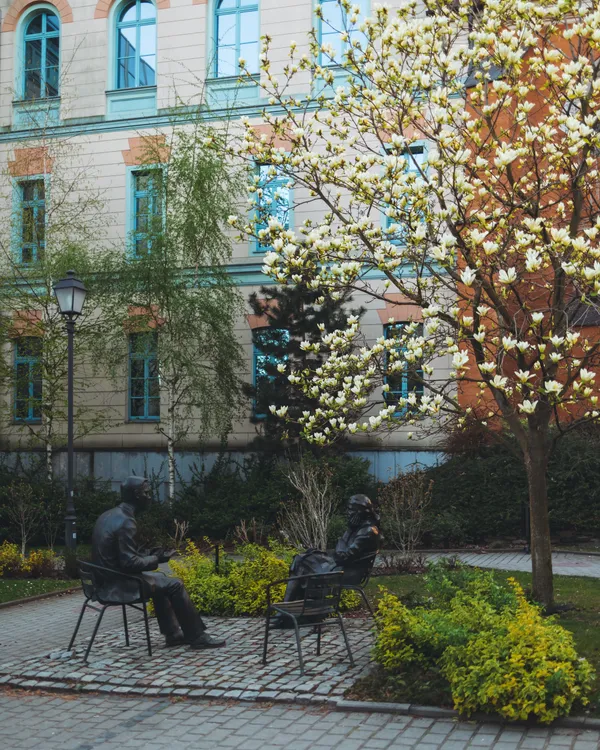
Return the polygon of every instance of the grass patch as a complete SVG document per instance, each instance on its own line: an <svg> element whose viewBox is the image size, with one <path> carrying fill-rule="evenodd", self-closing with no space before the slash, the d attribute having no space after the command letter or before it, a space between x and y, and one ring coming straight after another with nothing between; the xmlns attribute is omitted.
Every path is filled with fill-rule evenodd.
<svg viewBox="0 0 600 750"><path fill-rule="evenodd" d="M80 581L74 580L36 579L0 579L0 603L3 603L41 594L68 589L80 585Z"/></svg>
<svg viewBox="0 0 600 750"><path fill-rule="evenodd" d="M600 583L597 579L571 576L554 576L556 604L571 604L575 609L556 615L557 621L573 634L579 655L588 659L596 671L596 682L589 703L584 712L594 716L600 716ZM369 676L357 682L347 696L355 699L415 703L433 705L452 706L445 680L436 672L416 672L412 666L404 675L389 676L379 667ZM422 575L393 575L377 577L370 581L367 591L372 601L376 602L379 596L378 587L383 586L398 596L409 606L418 603L426 591ZM505 581L511 576L522 585L526 592L531 590L531 574L513 571L494 571L498 581Z"/></svg>

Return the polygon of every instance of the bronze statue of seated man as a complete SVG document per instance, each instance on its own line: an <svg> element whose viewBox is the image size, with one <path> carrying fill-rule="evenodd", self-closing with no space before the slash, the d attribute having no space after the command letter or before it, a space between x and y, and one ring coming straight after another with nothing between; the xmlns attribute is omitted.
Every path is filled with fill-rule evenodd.
<svg viewBox="0 0 600 750"><path fill-rule="evenodd" d="M373 564L374 556L382 544L379 526L379 517L370 499L366 495L358 494L349 499L346 512L348 523L348 529L337 542L333 555L314 549L308 550L295 556L290 567L290 577L302 576L343 570L343 584L358 584ZM288 582L284 599L287 602L302 599L304 595L304 583L297 580ZM273 618L273 627L287 627L287 618L279 616Z"/></svg>
<svg viewBox="0 0 600 750"><path fill-rule="evenodd" d="M168 561L175 551L158 548L149 551L140 549L136 542L136 513L140 513L147 509L152 501L149 482L144 478L131 476L121 486L121 503L101 515L96 522L92 536L92 562L100 566L138 577L142 580L145 592L152 598L159 626L168 647L189 644L192 649L214 648L225 645L225 641L216 639L206 633L206 627L180 579L168 576L156 570L159 564ZM138 587L133 583L107 575L103 582L104 595L109 598L130 596L134 599L138 594Z"/></svg>

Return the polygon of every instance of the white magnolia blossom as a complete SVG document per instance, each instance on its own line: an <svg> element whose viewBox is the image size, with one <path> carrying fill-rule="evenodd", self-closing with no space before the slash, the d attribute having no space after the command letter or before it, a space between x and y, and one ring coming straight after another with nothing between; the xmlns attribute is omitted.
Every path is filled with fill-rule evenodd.
<svg viewBox="0 0 600 750"><path fill-rule="evenodd" d="M600 17L595 0L487 0L471 18L472 0L443 4L436 0L403 3L393 9L374 4L368 19L347 0L342 0L348 26L340 31L345 52L340 54L314 36L292 43L286 68L274 75L269 36L262 41L260 86L267 105L262 128L242 117L243 134L232 151L233 156L273 167L252 175L249 186L250 216L230 216L227 222L270 248L263 258L262 271L275 284L304 284L322 305L350 290L371 297L379 311L392 301L402 299L383 336L366 339L355 316L337 331L320 330L301 344L310 365L298 370L292 362L277 367L313 404L297 418L307 438L323 444L342 432L358 434L405 424L413 428L450 418L459 426L476 417L490 426L503 419L513 431L562 419L597 420L598 390L595 374L600 362L597 340L577 324L600 296L600 220L596 206L600 188ZM269 188L269 182L286 175L299 201L311 201L310 218L291 227L273 207L283 194ZM307 80L313 80L312 93L299 96ZM275 413L288 420L291 414L279 406Z"/></svg>

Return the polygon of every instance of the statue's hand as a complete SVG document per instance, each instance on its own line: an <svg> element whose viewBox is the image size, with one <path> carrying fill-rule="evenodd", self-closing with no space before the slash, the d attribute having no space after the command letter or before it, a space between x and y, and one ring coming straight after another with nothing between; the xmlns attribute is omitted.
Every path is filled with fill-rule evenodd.
<svg viewBox="0 0 600 750"><path fill-rule="evenodd" d="M168 550L163 550L159 556L159 562L162 563L167 562L176 554L176 550L172 549Z"/></svg>

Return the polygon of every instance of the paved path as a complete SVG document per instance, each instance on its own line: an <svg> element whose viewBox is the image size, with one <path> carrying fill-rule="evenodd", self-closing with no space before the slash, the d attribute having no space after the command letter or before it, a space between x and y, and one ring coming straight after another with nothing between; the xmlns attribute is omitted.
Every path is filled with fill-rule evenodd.
<svg viewBox="0 0 600 750"><path fill-rule="evenodd" d="M179 696L296 702L318 704L337 702L354 683L371 669L370 650L373 643L372 620L365 617L346 619L346 628L355 664L351 666L337 621L323 631L321 654L316 655L316 636L310 627L301 631L306 673L300 674L293 630L270 632L267 666L261 664L265 622L260 618L205 618L210 632L227 640L227 647L205 651L195 651L185 647L166 649L155 619L150 624L154 655L148 658L144 629L139 619L130 623L130 646L126 646L120 610L112 610L112 622L102 622L87 664L82 661L86 645L86 638L99 615L89 609L83 617L88 632L76 640L74 654L64 654L83 599L80 593L6 610L0 629L5 645L0 648L0 685L35 689L78 690L124 695Z"/></svg>
<svg viewBox="0 0 600 750"><path fill-rule="evenodd" d="M426 555L427 559L434 560L444 557L456 557L467 564L484 568L493 568L503 570L511 570L527 572L531 572L531 555L520 552L487 552L483 553L469 552L464 552L452 554L444 553L430 553ZM591 555L578 555L569 553L555 552L552 557L554 574L561 575L578 576L600 578L600 557Z"/></svg>
<svg viewBox="0 0 600 750"><path fill-rule="evenodd" d="M122 750L272 750L401 750L412 748L421 750L598 750L600 739L599 732L560 729L531 728L445 721L376 714L317 711L299 707L254 705L241 703L216 703L90 696L65 697L0 692L0 746L5 750Z"/></svg>

